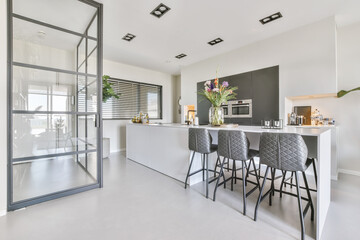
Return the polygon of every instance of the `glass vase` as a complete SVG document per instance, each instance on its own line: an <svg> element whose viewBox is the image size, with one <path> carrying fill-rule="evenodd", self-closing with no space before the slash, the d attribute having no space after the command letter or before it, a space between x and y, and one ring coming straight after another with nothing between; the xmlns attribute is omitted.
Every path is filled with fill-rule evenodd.
<svg viewBox="0 0 360 240"><path fill-rule="evenodd" d="M213 126L219 126L223 124L224 122L224 111L222 107L210 107L209 112L209 123Z"/></svg>

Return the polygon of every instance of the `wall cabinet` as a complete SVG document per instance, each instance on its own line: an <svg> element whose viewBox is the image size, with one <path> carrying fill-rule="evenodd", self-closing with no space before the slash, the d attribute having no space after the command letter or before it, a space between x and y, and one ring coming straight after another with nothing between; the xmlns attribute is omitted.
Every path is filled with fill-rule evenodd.
<svg viewBox="0 0 360 240"><path fill-rule="evenodd" d="M236 99L240 100L243 99L252 99L253 105L253 118L236 118L225 119L225 123L235 123L241 125L261 125L261 120L268 119L279 119L279 67L275 66L250 72L243 73L224 77L219 79L221 82L228 81L230 86L236 86L239 88L234 92L237 94ZM197 99L197 112L200 124L208 124L208 113L211 103L202 96L198 94ZM203 90L205 81L197 82L197 91Z"/></svg>

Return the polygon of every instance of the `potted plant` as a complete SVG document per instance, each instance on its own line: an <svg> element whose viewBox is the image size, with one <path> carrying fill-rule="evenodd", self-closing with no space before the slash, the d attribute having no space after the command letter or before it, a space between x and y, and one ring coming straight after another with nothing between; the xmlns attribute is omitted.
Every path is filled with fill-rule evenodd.
<svg viewBox="0 0 360 240"><path fill-rule="evenodd" d="M235 99L236 94L234 91L238 89L237 87L230 87L227 81L220 82L217 76L214 81L206 81L204 85L204 89L197 93L201 95L208 99L213 106L209 109L209 121L212 126L221 126L224 122L224 114L223 109L221 106L222 104L227 103L228 100Z"/></svg>
<svg viewBox="0 0 360 240"><path fill-rule="evenodd" d="M102 79L103 83L103 92L102 99L103 103L106 103L110 98L114 98L119 99L119 98L121 94L119 93L120 94L115 93L112 87L113 84L108 81L108 79L111 77L107 75L103 75ZM109 157L110 151L110 138L103 138L103 158L105 158Z"/></svg>
<svg viewBox="0 0 360 240"><path fill-rule="evenodd" d="M102 79L103 83L103 93L102 100L105 104L107 101L107 100L113 97L117 99L119 99L119 96L122 94L116 94L111 86L114 85L107 80L111 77L107 75L103 75Z"/></svg>

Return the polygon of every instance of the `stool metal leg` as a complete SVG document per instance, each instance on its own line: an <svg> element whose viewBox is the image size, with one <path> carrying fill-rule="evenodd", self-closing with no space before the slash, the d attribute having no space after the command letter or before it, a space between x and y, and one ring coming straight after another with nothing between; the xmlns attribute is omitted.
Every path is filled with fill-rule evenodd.
<svg viewBox="0 0 360 240"><path fill-rule="evenodd" d="M296 185L297 191L298 205L300 218L301 226L301 239L304 240L305 238L305 231L304 220L302 206L301 199L301 195L300 191L299 182L298 174L297 172L293 172L295 173Z"/></svg>
<svg viewBox="0 0 360 240"><path fill-rule="evenodd" d="M205 154L201 154L202 160L202 170L203 168L202 175L202 181L206 180L205 179L205 175L204 177L205 171L204 173L205 169Z"/></svg>
<svg viewBox="0 0 360 240"><path fill-rule="evenodd" d="M218 153L217 154L217 158L214 170L214 179L216 176L216 172L218 165L219 163L220 165L220 159Z"/></svg>
<svg viewBox="0 0 360 240"><path fill-rule="evenodd" d="M221 164L219 176L218 176L215 187L213 195L213 201L215 201L216 197L216 193L219 183L221 175L223 176L224 182L224 187L226 183L225 181L224 172L223 173L224 164L226 159L224 156L222 163L220 159Z"/></svg>
<svg viewBox="0 0 360 240"><path fill-rule="evenodd" d="M185 190L187 187L187 183L190 172L193 162L195 154L195 151L193 151L193 153L190 164L187 174L185 181Z"/></svg>
<svg viewBox="0 0 360 240"><path fill-rule="evenodd" d="M254 221L258 220L257 219L257 216L258 208L262 199L262 195L267 178L268 172L268 171L270 167L267 166L265 173L264 178L262 185L260 189L260 191L257 201L254 213Z"/></svg>
<svg viewBox="0 0 360 240"><path fill-rule="evenodd" d="M273 168L273 173L272 188L272 196L276 195L275 194L275 188L274 184L275 178L276 174L275 176L276 170L277 169Z"/></svg>
<svg viewBox="0 0 360 240"><path fill-rule="evenodd" d="M316 188L317 186L317 174L315 162L315 160L313 157L312 162L313 168L315 180Z"/></svg>
<svg viewBox="0 0 360 240"><path fill-rule="evenodd" d="M272 197L274 194L273 195L274 191L274 183L275 173L275 169L273 168L271 168L271 186L269 196L269 204L271 207L272 203Z"/></svg>
<svg viewBox="0 0 360 240"><path fill-rule="evenodd" d="M290 184L291 182L290 187L291 188L292 188L293 182L293 177L294 173L292 171L291 175Z"/></svg>
<svg viewBox="0 0 360 240"><path fill-rule="evenodd" d="M280 198L282 198L282 191L284 183L286 178L286 174L287 172L286 171L282 171L283 176L282 181L280 187Z"/></svg>
<svg viewBox="0 0 360 240"><path fill-rule="evenodd" d="M247 179L249 175L251 162L251 158L247 167L246 165L246 161L245 164L247 170L245 180L245 184L247 187Z"/></svg>
<svg viewBox="0 0 360 240"><path fill-rule="evenodd" d="M222 174L224 182L224 189L226 189L226 182L224 170L224 162L225 164L226 159L224 156L223 163L223 169ZM228 162L230 160L228 159L227 159Z"/></svg>
<svg viewBox="0 0 360 240"><path fill-rule="evenodd" d="M236 169L235 160L233 160L232 177L231 175L231 191L233 191L233 187L235 175ZM236 182L236 179L235 180Z"/></svg>
<svg viewBox="0 0 360 240"><path fill-rule="evenodd" d="M242 178L243 186L243 215L246 215L246 184L245 171L245 167L246 169L244 162L246 161L242 161L242 176L243 180Z"/></svg>
<svg viewBox="0 0 360 240"><path fill-rule="evenodd" d="M205 154L206 158L206 198L208 198L209 186L209 158L208 154Z"/></svg>
<svg viewBox="0 0 360 240"><path fill-rule="evenodd" d="M311 219L313 222L314 218L314 209L311 195L308 184L305 172L302 172L305 185L309 201L310 201L311 215Z"/></svg>
<svg viewBox="0 0 360 240"><path fill-rule="evenodd" d="M256 167L253 157L251 161L250 159L250 161L249 166L251 162L252 161L253 167L255 171L254 170L255 174L255 175L257 182L259 190L260 190L260 185L259 176L258 176Z"/></svg>
<svg viewBox="0 0 360 240"><path fill-rule="evenodd" d="M235 159L233 165L234 163L233 168L234 170L235 168L235 172L234 177L235 175L234 184L238 183L237 182L237 169L236 162Z"/></svg>

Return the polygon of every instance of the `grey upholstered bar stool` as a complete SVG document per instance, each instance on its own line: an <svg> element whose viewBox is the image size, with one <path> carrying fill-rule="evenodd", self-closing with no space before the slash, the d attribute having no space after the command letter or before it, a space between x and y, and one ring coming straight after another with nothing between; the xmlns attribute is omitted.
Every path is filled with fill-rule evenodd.
<svg viewBox="0 0 360 240"><path fill-rule="evenodd" d="M258 151L249 149L250 144L244 132L236 130L219 130L218 135L218 152L219 158L223 157L222 161L220 160L221 164L219 177L218 175L213 198L215 202L217 187L223 183L219 183L221 175L224 177L224 184L229 180L231 180L231 190L233 190L233 183L235 179L242 180L243 186L243 214L246 215L246 198L258 188L260 188L260 184L259 179L254 161L254 157L258 156ZM232 176L225 180L224 173L224 164L226 161L227 158L227 163L230 159L233 160ZM249 171L250 166L247 169L246 162L246 161L250 160L249 165L252 164L255 171L256 183L252 181L246 179L247 175L245 172L245 170ZM236 177L235 173L237 169L235 162L240 160L242 164L241 171L242 169L242 178ZM246 182L254 183L256 186L246 193Z"/></svg>
<svg viewBox="0 0 360 240"><path fill-rule="evenodd" d="M187 187L187 182L189 177L200 172L204 173L203 174L203 181L206 179L206 198L208 198L208 189L209 183L217 179L214 179L209 182L209 171L213 172L215 170L209 169L208 162L208 155L217 151L217 145L213 145L211 136L207 129L201 128L189 128L188 142L190 151L193 151L190 164L185 181L185 190ZM191 173L191 168L193 164L194 157L196 152L201 154L202 164L202 168ZM206 172L206 177L204 175Z"/></svg>
<svg viewBox="0 0 360 240"><path fill-rule="evenodd" d="M316 163L316 158L310 157L308 157L306 163L307 169L311 165L313 166L313 170L315 183L316 189L309 188L310 192L311 191L317 192L317 173L316 166L315 161ZM280 197L282 196L282 192L283 186L290 185L291 188L296 185L293 184L294 173L292 172L290 176L291 177L286 178L287 172L285 171L283 171L283 177L282 182L280 188ZM305 189L306 189L306 187L300 186L300 188Z"/></svg>
<svg viewBox="0 0 360 240"><path fill-rule="evenodd" d="M256 222L258 208L262 200L269 194L269 203L271 206L271 197L277 189L274 188L274 184L275 170L288 171L294 173L296 182L297 194L285 191L282 193L297 197L301 227L301 239L305 239L305 233L304 218L310 206L311 212L311 219L313 222L314 216L314 210L312 200L307 181L305 173L307 167L306 163L308 154L308 149L301 135L289 133L262 133L260 140L260 163L267 165L263 182L261 187L254 214L254 219ZM302 172L306 189L307 191L308 198L301 197L299 182L298 172ZM262 195L269 170L271 168L271 188L263 195ZM302 204L301 200L306 200L307 204L303 212Z"/></svg>

